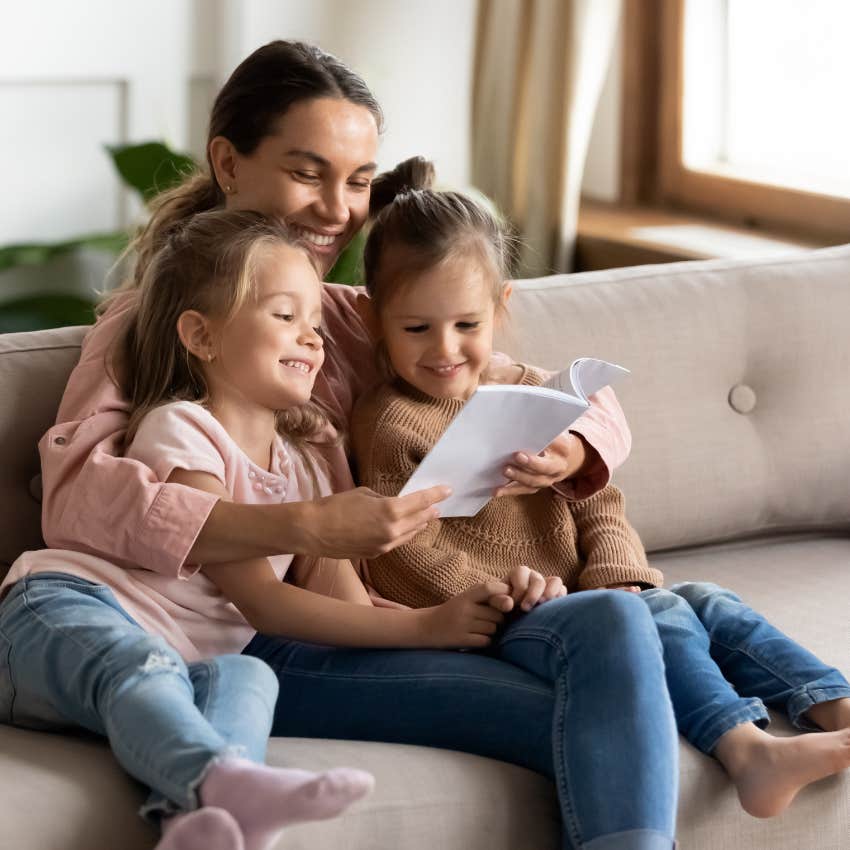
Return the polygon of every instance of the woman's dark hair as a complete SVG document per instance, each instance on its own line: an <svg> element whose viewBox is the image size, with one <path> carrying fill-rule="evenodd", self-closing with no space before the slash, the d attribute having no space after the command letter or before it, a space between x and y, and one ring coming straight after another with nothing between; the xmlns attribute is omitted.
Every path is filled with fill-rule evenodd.
<svg viewBox="0 0 850 850"><path fill-rule="evenodd" d="M372 184L370 211L374 218L364 250L363 260L366 288L378 312L399 283L403 284L406 275L426 270L454 256L477 255L491 272L494 299L498 304L505 283L509 276L514 253L514 241L499 218L481 203L459 192L433 190L434 165L420 156L399 163L392 171L379 175Z"/></svg>
<svg viewBox="0 0 850 850"><path fill-rule="evenodd" d="M227 138L241 155L251 155L265 137L275 132L277 121L296 103L317 98L343 99L364 107L373 115L379 132L383 129L383 112L361 77L338 59L316 47L301 42L277 40L258 48L235 69L220 91L212 107L207 140L207 167L190 176L178 186L157 196L151 206L152 216L135 238L126 252L134 256L134 272L121 289L137 288L151 259L167 240L170 233L195 214L224 206L224 193L216 181L209 155L209 142L219 136ZM107 299L99 307L102 312L108 303Z"/></svg>

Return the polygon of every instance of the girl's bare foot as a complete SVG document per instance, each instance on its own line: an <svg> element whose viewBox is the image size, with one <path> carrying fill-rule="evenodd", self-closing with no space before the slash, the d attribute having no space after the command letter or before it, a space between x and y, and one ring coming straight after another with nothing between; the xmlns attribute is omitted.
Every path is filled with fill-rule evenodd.
<svg viewBox="0 0 850 850"><path fill-rule="evenodd" d="M850 730L807 734L780 738L770 735L752 724L743 724L734 728L721 737L713 753L726 769L736 787L742 807L753 816L761 818L773 817L784 811L801 789L809 784L850 767Z"/></svg>

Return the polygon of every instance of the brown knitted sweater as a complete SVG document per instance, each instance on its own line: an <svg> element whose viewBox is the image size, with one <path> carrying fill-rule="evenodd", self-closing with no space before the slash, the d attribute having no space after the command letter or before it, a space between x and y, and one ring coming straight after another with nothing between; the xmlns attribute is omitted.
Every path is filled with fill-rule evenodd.
<svg viewBox="0 0 850 850"><path fill-rule="evenodd" d="M561 576L569 592L620 583L663 584L663 574L649 566L639 537L625 518L623 494L610 485L583 501L568 501L549 488L532 495L492 499L475 517L435 520L409 543L369 562L370 581L384 597L417 608L438 604L480 582L507 576L513 567L525 564L547 576ZM351 437L360 483L384 495L396 495L463 405L463 400L433 398L405 384L383 384L361 396L353 413ZM540 385L544 379L538 371L526 367L521 384Z"/></svg>

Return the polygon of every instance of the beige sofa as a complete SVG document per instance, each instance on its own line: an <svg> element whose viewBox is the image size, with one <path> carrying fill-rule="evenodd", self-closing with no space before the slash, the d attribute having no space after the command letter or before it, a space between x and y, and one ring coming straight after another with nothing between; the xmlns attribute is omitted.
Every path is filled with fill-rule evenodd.
<svg viewBox="0 0 850 850"><path fill-rule="evenodd" d="M635 435L632 457L616 478L626 493L631 517L668 580L709 579L731 587L826 660L850 672L850 246L765 261L685 263L545 278L519 284L512 305L512 326L502 345L519 357L549 367L564 367L575 355L594 354L629 366L634 374L617 388ZM547 780L524 769L473 756L414 747L348 742L274 739L269 761L312 768L347 763L373 770L378 780L376 793L337 821L294 827L279 844L289 850L384 850L548 850L559 846L558 816L552 789ZM156 835L134 815L144 793L114 765L107 748L96 739L0 728L0 849L5 850L139 850L153 846ZM39 546L39 507L30 492L38 468L36 442L54 415L63 384L77 357L82 328L0 336L0 563L7 566L23 549ZM682 743L678 837L681 850L848 850L850 846L850 774L832 778L805 789L784 816L763 822L743 814L720 766ZM788 726L777 720L776 734L789 734Z"/></svg>

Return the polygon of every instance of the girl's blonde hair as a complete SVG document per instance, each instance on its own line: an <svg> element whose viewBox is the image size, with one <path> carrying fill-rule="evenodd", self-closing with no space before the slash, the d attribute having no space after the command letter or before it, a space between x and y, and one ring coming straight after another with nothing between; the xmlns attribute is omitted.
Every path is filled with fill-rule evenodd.
<svg viewBox="0 0 850 850"><path fill-rule="evenodd" d="M301 252L316 270L314 259L280 223L257 212L216 210L193 215L182 227L173 227L168 238L150 258L139 284L139 298L121 337L117 340L110 369L113 378L132 405L125 442L130 444L143 417L153 408L172 401L186 400L203 404L210 398L201 361L184 347L177 330L178 317L188 309L226 322L254 295L258 267L273 247L290 246ZM314 399L305 405L277 412L277 430L292 440L308 461L307 467L314 476L311 460L304 452L304 445L328 427L330 415Z"/></svg>

